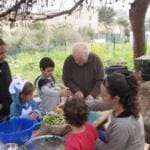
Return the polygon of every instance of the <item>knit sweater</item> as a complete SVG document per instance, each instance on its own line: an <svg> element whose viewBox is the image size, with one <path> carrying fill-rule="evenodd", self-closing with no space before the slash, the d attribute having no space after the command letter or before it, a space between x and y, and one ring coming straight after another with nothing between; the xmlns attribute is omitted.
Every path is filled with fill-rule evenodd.
<svg viewBox="0 0 150 150"><path fill-rule="evenodd" d="M103 65L99 57L92 53L90 53L88 59L87 63L82 66L76 64L72 55L68 56L66 60L65 61L63 68L63 81L65 85L65 86L69 87L72 93L74 94L78 91L82 91L84 95L84 98L86 98L86 96L90 94L91 95L95 98L99 95L100 88L100 84L104 77L104 72Z"/></svg>
<svg viewBox="0 0 150 150"><path fill-rule="evenodd" d="M111 122L106 132L107 143L105 143L100 140L97 141L96 146L96 150L144 150L144 129L143 122L142 118L138 119L136 119L132 116L126 117L114 117L114 115L112 115Z"/></svg>
<svg viewBox="0 0 150 150"><path fill-rule="evenodd" d="M111 121L106 131L106 137L107 143L102 142L104 141L99 140L97 141L96 146L96 150L144 150L144 141L145 143L144 136L144 130L143 119L141 115L139 119L137 119L132 116L128 114L123 113L117 117L115 117L112 113L111 120ZM89 110L98 111L103 111L113 109L112 107L105 104L101 101L100 100L97 100L93 101L88 101L86 102L88 106Z"/></svg>

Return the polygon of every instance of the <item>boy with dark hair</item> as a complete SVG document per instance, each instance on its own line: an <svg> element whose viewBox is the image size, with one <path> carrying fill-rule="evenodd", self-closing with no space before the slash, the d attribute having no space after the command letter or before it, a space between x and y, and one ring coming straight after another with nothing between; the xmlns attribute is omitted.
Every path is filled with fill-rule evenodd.
<svg viewBox="0 0 150 150"><path fill-rule="evenodd" d="M60 91L56 89L55 84L55 80L52 74L53 74L53 72L55 65L54 61L50 58L49 57L45 57L41 59L39 65L41 71L41 75L35 80L35 84L38 89L39 94L41 101L40 106L43 114L46 114L47 112L54 111L56 107L60 102L60 98L61 96L65 97L69 95L69 93L67 89L60 90Z"/></svg>
<svg viewBox="0 0 150 150"><path fill-rule="evenodd" d="M50 66L50 67L54 68L55 66L54 61L48 57L44 57L43 60L42 58L39 64L39 67L43 69L45 69Z"/></svg>
<svg viewBox="0 0 150 150"><path fill-rule="evenodd" d="M0 41L0 120L4 120L5 119L9 116L10 112L10 106L12 99L11 101L11 97L9 93L9 86L12 79L10 69L8 64L5 60L6 54L6 44L1 38Z"/></svg>

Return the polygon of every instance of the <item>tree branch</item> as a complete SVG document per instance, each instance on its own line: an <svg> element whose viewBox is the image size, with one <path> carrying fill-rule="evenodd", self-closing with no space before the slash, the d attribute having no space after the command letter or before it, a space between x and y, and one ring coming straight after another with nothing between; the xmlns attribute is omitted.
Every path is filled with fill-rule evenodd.
<svg viewBox="0 0 150 150"><path fill-rule="evenodd" d="M70 9L59 12L49 15L47 15L43 18L41 18L33 19L36 21L44 20L49 19L53 19L51 18L57 17L63 15L69 14L69 15L80 6L82 5L82 3L86 0L79 0L79 1L75 3L75 5L71 8Z"/></svg>
<svg viewBox="0 0 150 150"><path fill-rule="evenodd" d="M11 13L13 11L15 11L19 9L21 5L21 4L26 3L26 0L22 0L17 3L15 3L15 5L5 11L1 13L0 14L0 18L4 17Z"/></svg>

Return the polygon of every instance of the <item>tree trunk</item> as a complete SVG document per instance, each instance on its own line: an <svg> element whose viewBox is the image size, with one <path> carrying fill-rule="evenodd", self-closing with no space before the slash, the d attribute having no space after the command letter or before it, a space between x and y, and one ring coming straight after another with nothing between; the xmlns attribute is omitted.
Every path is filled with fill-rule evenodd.
<svg viewBox="0 0 150 150"><path fill-rule="evenodd" d="M129 15L131 24L133 33L134 45L133 47L134 51L134 58L135 58L139 57L145 54L146 53L145 38L145 27L144 22L145 24L145 18L146 14L150 1L150 0L135 0L131 5L131 10L130 8ZM136 61L135 64L135 69L137 69L136 66Z"/></svg>
<svg viewBox="0 0 150 150"><path fill-rule="evenodd" d="M145 27L144 25L145 21L145 17L146 13L150 0L135 0L135 2L131 4L130 15L130 19L133 32L134 42L134 58L136 58L143 55L144 53L145 55Z"/></svg>

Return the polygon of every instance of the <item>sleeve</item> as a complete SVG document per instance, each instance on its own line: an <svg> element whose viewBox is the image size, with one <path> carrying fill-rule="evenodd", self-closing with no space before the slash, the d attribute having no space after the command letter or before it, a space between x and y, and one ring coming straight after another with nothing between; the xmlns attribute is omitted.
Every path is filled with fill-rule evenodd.
<svg viewBox="0 0 150 150"><path fill-rule="evenodd" d="M105 131L100 130L99 132L99 136L100 140L106 143L107 142L106 133Z"/></svg>
<svg viewBox="0 0 150 150"><path fill-rule="evenodd" d="M111 110L112 108L112 106L107 105L99 100L89 100L85 102L87 103L85 104L87 104L90 111L102 111Z"/></svg>
<svg viewBox="0 0 150 150"><path fill-rule="evenodd" d="M13 102L10 107L10 117L11 119L22 118L28 118L28 116L26 115L22 115L20 109L21 108L17 106L16 103Z"/></svg>
<svg viewBox="0 0 150 150"><path fill-rule="evenodd" d="M68 143L68 144L65 145L65 150L79 150L79 148L73 145Z"/></svg>
<svg viewBox="0 0 150 150"><path fill-rule="evenodd" d="M95 81L96 81L94 86L90 93L93 97L97 97L99 95L100 91L100 84L102 81L104 77L104 72L103 65L100 59L96 56L95 55L95 60L94 67L95 73L94 71L95 78L94 76Z"/></svg>
<svg viewBox="0 0 150 150"><path fill-rule="evenodd" d="M38 80L40 79L40 75L38 76L37 76L34 82L34 87L37 88L38 88Z"/></svg>
<svg viewBox="0 0 150 150"><path fill-rule="evenodd" d="M53 97L59 97L60 96L60 92L54 87L49 87L46 85L45 85L41 88L41 93L42 91L43 95Z"/></svg>
<svg viewBox="0 0 150 150"><path fill-rule="evenodd" d="M7 78L8 84L9 87L10 82L11 84L12 78L11 73L8 63L7 64L6 74Z"/></svg>
<svg viewBox="0 0 150 150"><path fill-rule="evenodd" d="M13 102L10 107L10 117L11 119L18 118L19 118L21 114L19 112L17 108L17 105Z"/></svg>
<svg viewBox="0 0 150 150"><path fill-rule="evenodd" d="M81 89L71 80L71 76L72 72L71 69L72 71L71 66L71 64L69 63L71 63L69 59L69 57L65 60L63 68L63 77L62 78L65 85L65 86L69 87L72 93L75 93Z"/></svg>
<svg viewBox="0 0 150 150"><path fill-rule="evenodd" d="M12 80L12 78L9 66L7 62L6 61L6 65L5 76L7 80L6 81L6 85L9 89L9 86ZM7 102L5 101L3 101L2 106L3 104L4 108L8 108L8 110L11 103L11 97L9 93L8 92L7 98Z"/></svg>
<svg viewBox="0 0 150 150"><path fill-rule="evenodd" d="M126 146L127 142L129 138L129 134L127 130L127 127L122 125L123 126L119 125L114 126L116 127L112 127L111 132L107 139L107 143L102 142L101 140L97 140L96 145L96 150L124 150Z"/></svg>
<svg viewBox="0 0 150 150"><path fill-rule="evenodd" d="M32 101L32 112L36 112L38 114L38 118L41 119L42 117L40 109L37 103L33 100Z"/></svg>

